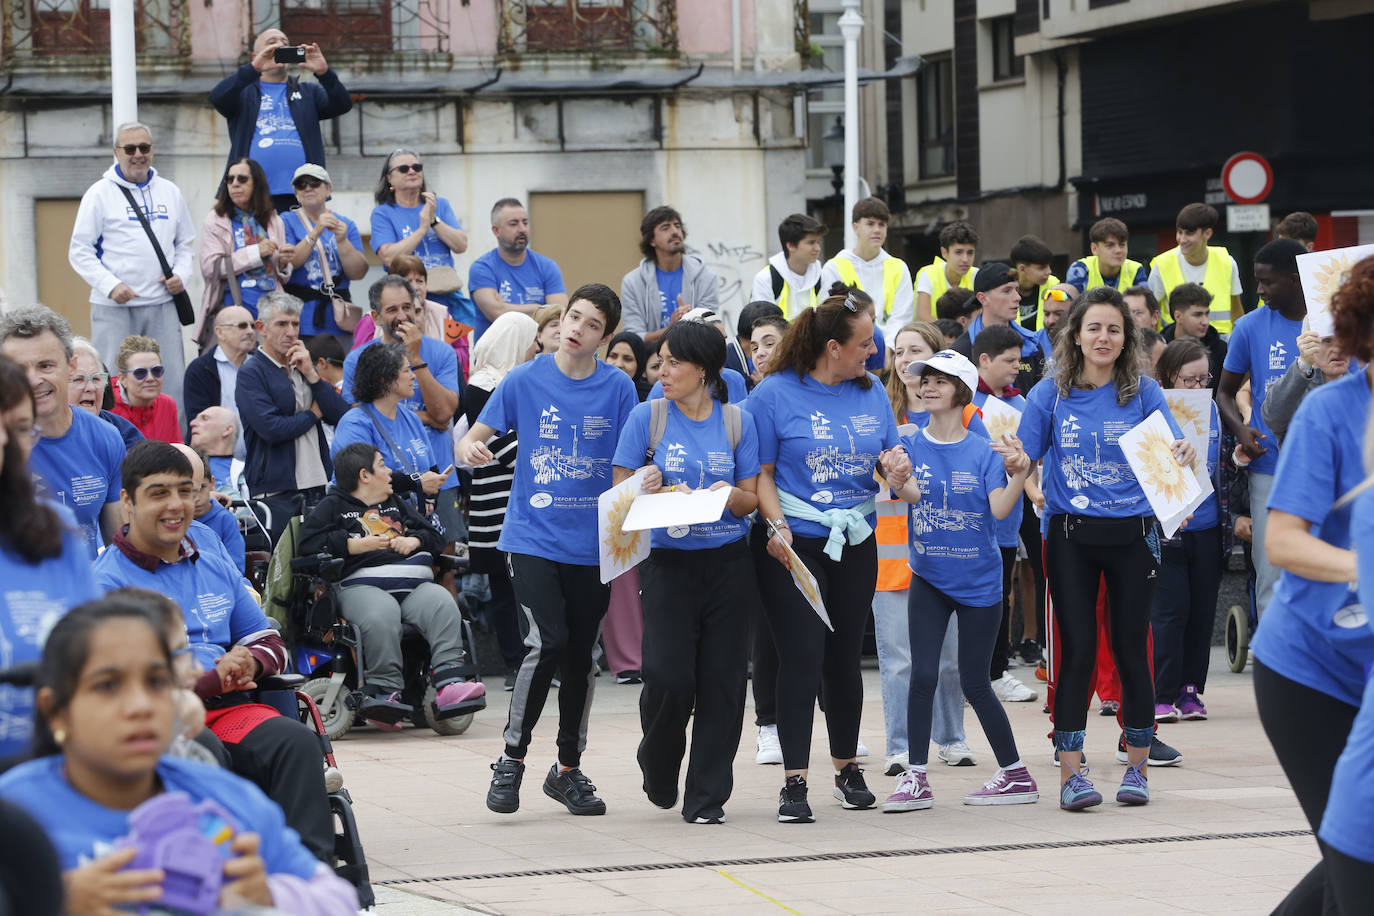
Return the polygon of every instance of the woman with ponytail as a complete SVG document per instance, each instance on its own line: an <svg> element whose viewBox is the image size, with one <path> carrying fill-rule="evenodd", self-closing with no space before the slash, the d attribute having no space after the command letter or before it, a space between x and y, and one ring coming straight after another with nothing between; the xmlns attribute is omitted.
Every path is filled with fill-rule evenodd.
<svg viewBox="0 0 1374 916"><path fill-rule="evenodd" d="M877 577L875 469L896 489L910 477L911 464L899 443L897 426L886 392L865 369L865 362L875 353L873 317L852 295L834 296L798 315L769 362L768 374L750 396L749 407L757 426L762 469L758 490L761 515L771 534L766 550L776 563L765 563L758 573L779 658L777 713L786 780L780 794L778 817L784 823L811 823L806 780L817 691L823 691L830 753L836 773L834 795L847 808L871 808L875 803L856 761L862 699L860 653ZM832 628L826 626L793 581L789 566L799 559L815 578Z"/></svg>
<svg viewBox="0 0 1374 916"><path fill-rule="evenodd" d="M725 341L716 329L700 321L681 320L670 326L661 341L663 397L635 407L622 431L613 460L614 481L620 483L642 466L647 468L644 491L729 490L721 517L708 523L653 529L650 556L639 567L643 608L641 720L644 735L637 754L646 795L659 808L675 807L689 721L692 739L681 812L687 823L721 824L733 784L731 765L739 743L745 703L750 601L757 600L754 566L746 540L749 514L757 508L758 444L753 420L729 400L721 374L726 355Z"/></svg>

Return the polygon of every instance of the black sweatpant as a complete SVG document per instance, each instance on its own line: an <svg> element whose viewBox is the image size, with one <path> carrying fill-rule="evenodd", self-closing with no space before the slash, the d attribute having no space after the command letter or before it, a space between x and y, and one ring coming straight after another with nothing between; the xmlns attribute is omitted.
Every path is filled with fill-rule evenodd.
<svg viewBox="0 0 1374 916"><path fill-rule="evenodd" d="M1181 544L1162 544L1158 581L1154 594L1151 616L1153 640L1156 703L1175 703L1183 685L1191 684L1204 693L1208 671L1218 592L1223 568L1221 527L1217 525L1201 531L1185 530L1179 533Z"/></svg>
<svg viewBox="0 0 1374 916"><path fill-rule="evenodd" d="M1013 572L1017 551L1015 547L999 547L1002 561L1002 598L999 605L1001 617L997 635L991 650L991 656L989 668L990 680L997 681L1003 676L1008 666L1010 647L1010 620L1012 605L1010 592Z"/></svg>
<svg viewBox="0 0 1374 916"><path fill-rule="evenodd" d="M833 561L822 552L827 539L795 536L792 547L817 580L821 598L835 630L830 633L792 581L789 571L769 555L757 572L778 655L777 724L786 770L808 769L816 699L819 693L825 713L831 757L843 760L855 757L863 697L860 654L877 578L876 534L857 545L845 546L840 561Z"/></svg>
<svg viewBox="0 0 1374 916"><path fill-rule="evenodd" d="M1046 568L1061 649L1052 717L1057 731L1083 731L1092 694L1097 645L1096 599L1100 580L1105 579L1112 653L1122 685L1122 718L1125 727L1146 729L1154 727L1154 690L1148 648L1151 603L1157 575L1157 558L1146 537L1158 537L1154 517L1100 518L1056 514L1049 520L1046 550Z"/></svg>
<svg viewBox="0 0 1374 916"><path fill-rule="evenodd" d="M1255 659L1253 663L1256 700L1261 724L1314 832L1319 830L1326 806L1337 761L1347 742L1358 708L1279 674ZM1301 914L1334 912L1335 900L1327 881L1325 857L1305 875L1275 910L1274 914ZM1360 905L1368 906L1367 896Z"/></svg>
<svg viewBox="0 0 1374 916"><path fill-rule="evenodd" d="M297 720L283 716L277 716L263 721L233 743L217 733L229 755L232 771L254 783L283 810L286 824L297 832L305 846L319 859L332 867L334 848L334 825L324 780L322 747L317 734Z"/></svg>
<svg viewBox="0 0 1374 916"><path fill-rule="evenodd" d="M519 669L512 695L508 723L504 735L507 757L524 759L554 676L559 676L559 724L557 734L558 762L567 767L578 767L585 744L594 683L593 653L608 606L611 586L600 582L599 567L562 563L531 555L511 553L508 557L510 578L528 626L527 653Z"/></svg>
<svg viewBox="0 0 1374 916"><path fill-rule="evenodd" d="M1374 894L1374 864L1348 856L1324 843L1321 843L1328 890L1325 899L1328 907L1334 906L1334 911L1342 916L1354 916L1367 912Z"/></svg>
<svg viewBox="0 0 1374 916"><path fill-rule="evenodd" d="M772 632L761 594L757 593L756 585L755 599L748 602L750 608L752 687L756 726L777 726L776 702L778 660ZM766 526L755 524L749 533L749 546L755 569L762 569L765 563L777 563L766 552Z"/></svg>
<svg viewBox="0 0 1374 916"><path fill-rule="evenodd" d="M701 550L654 549L639 569L644 616L640 713L643 736L637 755L647 792L660 796L675 795L690 721L691 748L683 794L682 817L689 822L700 816L720 816L733 788L732 762L739 745L745 702L748 623L757 592L752 556L743 538L727 545Z"/></svg>
<svg viewBox="0 0 1374 916"><path fill-rule="evenodd" d="M928 760L935 690L938 678L941 649L951 613L957 615L960 683L966 699L977 715L1000 766L1006 767L1016 762L1019 756L1008 718L989 681L981 676L994 649L1002 603L988 606L973 606L958 602L913 573L908 592L908 615L912 665L908 693L908 735L911 763L925 765Z"/></svg>

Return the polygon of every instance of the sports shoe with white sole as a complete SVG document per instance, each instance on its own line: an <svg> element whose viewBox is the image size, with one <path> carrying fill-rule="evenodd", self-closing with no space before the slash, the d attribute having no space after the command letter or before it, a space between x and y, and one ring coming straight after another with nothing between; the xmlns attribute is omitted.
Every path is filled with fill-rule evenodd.
<svg viewBox="0 0 1374 916"><path fill-rule="evenodd" d="M914 769L909 769L900 776L896 789L882 804L883 813L898 813L928 809L933 806L933 795L925 773Z"/></svg>
<svg viewBox="0 0 1374 916"><path fill-rule="evenodd" d="M1000 768L991 780L986 783L980 790L965 795L963 800L965 805L1007 805L1035 803L1038 799L1038 786L1023 765L1009 770Z"/></svg>
<svg viewBox="0 0 1374 916"><path fill-rule="evenodd" d="M990 682L1000 702L1030 702L1038 699L1038 692L1028 687L1007 671L998 680Z"/></svg>
<svg viewBox="0 0 1374 916"><path fill-rule="evenodd" d="M909 755L906 751L898 754L886 757L884 774L888 776L897 776L906 771L909 767Z"/></svg>
<svg viewBox="0 0 1374 916"><path fill-rule="evenodd" d="M1154 736L1150 747L1148 759L1150 767L1163 767L1179 765L1183 762L1183 755L1178 751ZM1117 761L1122 764L1130 764L1124 736L1119 741L1116 757Z"/></svg>
<svg viewBox="0 0 1374 916"><path fill-rule="evenodd" d="M939 746L938 757L949 766L975 766L976 760L971 750L964 741L960 741Z"/></svg>
<svg viewBox="0 0 1374 916"><path fill-rule="evenodd" d="M757 750L755 760L756 765L780 765L784 763L776 725L764 725L759 727L757 739Z"/></svg>

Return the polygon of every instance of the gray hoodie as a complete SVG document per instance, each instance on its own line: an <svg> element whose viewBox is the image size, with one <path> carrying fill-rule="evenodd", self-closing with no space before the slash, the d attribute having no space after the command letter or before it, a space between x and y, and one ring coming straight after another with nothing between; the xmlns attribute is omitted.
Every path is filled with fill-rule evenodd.
<svg viewBox="0 0 1374 916"><path fill-rule="evenodd" d="M644 258L639 265L624 276L620 289L623 329L643 336L664 327L655 263L652 258ZM684 255L682 301L688 307L704 307L719 312L717 277L700 259L691 255Z"/></svg>

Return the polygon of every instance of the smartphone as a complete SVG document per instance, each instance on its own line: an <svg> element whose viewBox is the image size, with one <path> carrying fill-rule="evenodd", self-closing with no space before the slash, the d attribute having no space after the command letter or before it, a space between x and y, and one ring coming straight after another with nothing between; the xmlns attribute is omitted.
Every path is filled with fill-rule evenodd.
<svg viewBox="0 0 1374 916"><path fill-rule="evenodd" d="M296 64L303 63L306 56L306 52L304 46L280 46L275 49L273 57L275 63Z"/></svg>

